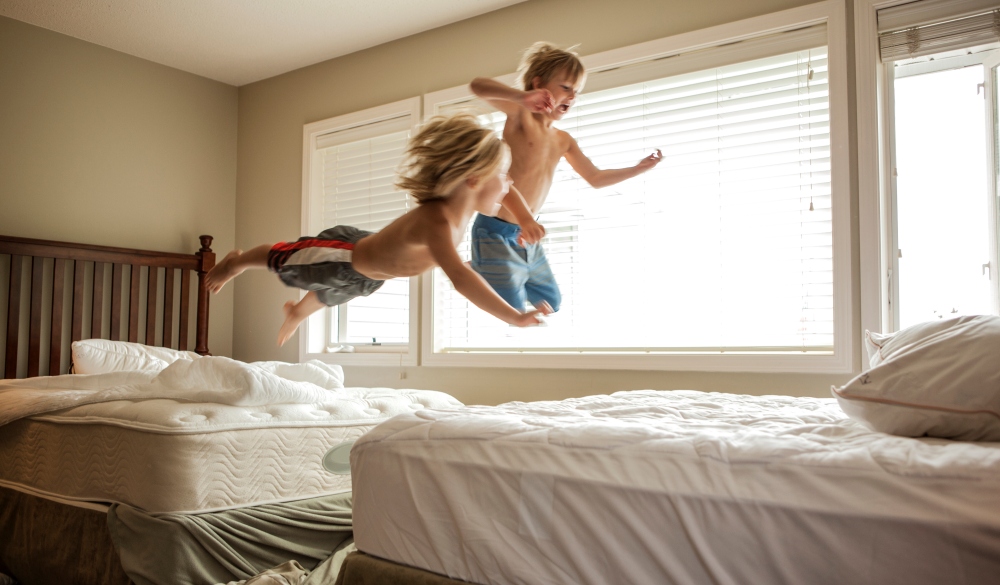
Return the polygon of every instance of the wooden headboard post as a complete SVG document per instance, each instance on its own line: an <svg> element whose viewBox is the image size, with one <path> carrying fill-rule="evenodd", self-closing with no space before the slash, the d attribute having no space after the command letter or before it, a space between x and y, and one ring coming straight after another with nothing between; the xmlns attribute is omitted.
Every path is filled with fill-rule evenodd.
<svg viewBox="0 0 1000 585"><path fill-rule="evenodd" d="M109 331L108 338L187 350L191 272L196 272L198 279L195 352L208 355L209 294L204 285L205 274L215 265L215 254L211 251L212 236L202 235L200 251L192 255L0 236L0 261L6 255L10 261L5 275L9 284L7 306L4 378L17 378L19 357L27 356L27 377L68 373L62 365L63 348L73 341L102 337L105 329ZM42 365L42 340L48 334L49 363ZM179 275L178 311L174 310L175 278ZM140 305L144 305L145 331L140 332ZM89 310L90 326L84 329L84 317ZM69 330L70 340L64 340L63 329ZM85 294L89 297L89 306L84 306ZM46 318L51 325L43 331ZM20 342L26 332L27 344ZM175 324L178 338L172 337ZM143 283L147 292L143 303ZM161 323L159 339L156 325ZM105 293L107 280L111 290ZM52 302L42 302L48 296ZM26 309L27 319L21 318Z"/></svg>
<svg viewBox="0 0 1000 585"><path fill-rule="evenodd" d="M204 282L205 274L215 266L215 255L211 248L213 237L208 235L200 235L201 247L196 255L199 257L198 276L198 289L199 293L197 315L196 352L201 355L209 355L207 339L209 316L209 292Z"/></svg>

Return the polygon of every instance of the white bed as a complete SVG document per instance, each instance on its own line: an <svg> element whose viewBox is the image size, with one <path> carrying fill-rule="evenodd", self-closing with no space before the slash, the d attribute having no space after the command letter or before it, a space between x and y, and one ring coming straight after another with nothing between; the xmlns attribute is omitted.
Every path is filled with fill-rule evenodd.
<svg viewBox="0 0 1000 585"><path fill-rule="evenodd" d="M80 538L83 543L110 538L119 568L101 568L140 585L164 585L177 582L212 583L244 579L292 559L310 568L351 546L351 480L348 454L355 440L379 423L399 414L431 407L453 407L461 404L447 394L431 391L342 387L342 370L321 363L291 364L268 362L248 364L222 357L169 357L174 362L139 361L130 370L113 361L109 372L0 380L0 489L0 522L8 533L0 534L1 572L6 565L25 582L50 582L62 562L46 564L39 547L31 544L37 526L64 525L64 532L85 524L96 536ZM74 365L88 364L78 346L74 344ZM93 527L95 518L104 520L104 533ZM124 345L149 358L147 348Z"/></svg>
<svg viewBox="0 0 1000 585"><path fill-rule="evenodd" d="M253 365L214 356L178 361L163 370L114 372L83 376L54 376L0 383L0 407L6 410L0 418L0 485L66 502L123 503L151 514L198 513L295 500L350 491L352 484L346 457L352 443L365 432L394 415L427 407L446 407L461 404L447 394L432 391L343 388L338 377L317 366L268 363Z"/></svg>
<svg viewBox="0 0 1000 585"><path fill-rule="evenodd" d="M635 391L561 401L423 410L393 418L359 439L352 452L355 536L358 549L375 557L481 584L574 583L780 584L992 583L1000 576L1000 444L904 438L871 431L846 416L834 399L734 395L691 391Z"/></svg>
<svg viewBox="0 0 1000 585"><path fill-rule="evenodd" d="M0 427L0 486L74 503L124 503L150 513L198 513L309 498L352 490L350 473L324 465L325 454L340 445L346 447L375 425L396 414L430 406L446 406L454 402L437 393L407 390L350 388L338 390L328 401L314 404L277 404L266 406L236 406L221 404L180 402L168 399L115 401L81 406L15 421Z"/></svg>

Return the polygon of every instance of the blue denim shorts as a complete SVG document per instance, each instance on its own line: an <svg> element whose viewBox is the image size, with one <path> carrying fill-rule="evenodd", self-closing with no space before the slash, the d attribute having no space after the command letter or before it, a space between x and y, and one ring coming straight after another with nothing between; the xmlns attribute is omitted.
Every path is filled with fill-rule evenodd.
<svg viewBox="0 0 1000 585"><path fill-rule="evenodd" d="M517 243L520 226L500 219L479 214L473 224L471 247L472 254L471 267L484 278L497 293L514 308L524 311L527 301L536 306L542 301L546 301L554 311L558 311L561 303L561 294L541 245L537 243L522 247Z"/></svg>

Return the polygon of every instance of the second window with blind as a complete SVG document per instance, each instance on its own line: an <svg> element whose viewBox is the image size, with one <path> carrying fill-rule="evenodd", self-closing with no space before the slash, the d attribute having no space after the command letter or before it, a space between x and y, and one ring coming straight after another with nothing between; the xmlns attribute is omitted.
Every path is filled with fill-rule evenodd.
<svg viewBox="0 0 1000 585"><path fill-rule="evenodd" d="M419 118L419 99L411 99L306 126L307 169L305 175L308 181L304 196L304 232L313 234L335 225L347 225L371 232L379 231L414 205L411 197L395 187L396 176L413 126ZM408 279L391 279L370 296L356 298L345 304L320 312L310 319L307 326L305 354L342 353L359 354L358 363L415 363L416 283Z"/></svg>

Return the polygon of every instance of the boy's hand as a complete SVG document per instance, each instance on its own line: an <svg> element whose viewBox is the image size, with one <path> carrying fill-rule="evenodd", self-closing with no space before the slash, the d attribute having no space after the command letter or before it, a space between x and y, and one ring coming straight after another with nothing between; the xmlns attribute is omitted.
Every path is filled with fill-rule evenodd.
<svg viewBox="0 0 1000 585"><path fill-rule="evenodd" d="M532 113L537 113L550 112L554 106L554 99L551 93L545 89L538 89L525 92L522 102L522 105Z"/></svg>
<svg viewBox="0 0 1000 585"><path fill-rule="evenodd" d="M534 310L522 313L512 324L518 327L526 327L540 324L542 321L540 317L553 313L551 306L543 300Z"/></svg>
<svg viewBox="0 0 1000 585"><path fill-rule="evenodd" d="M663 157L662 152L658 149L654 153L643 159L634 167L641 172L647 171L653 168L662 161Z"/></svg>
<svg viewBox="0 0 1000 585"><path fill-rule="evenodd" d="M545 228L533 219L521 225L521 230L517 239L518 243L521 247L539 242L545 235Z"/></svg>

